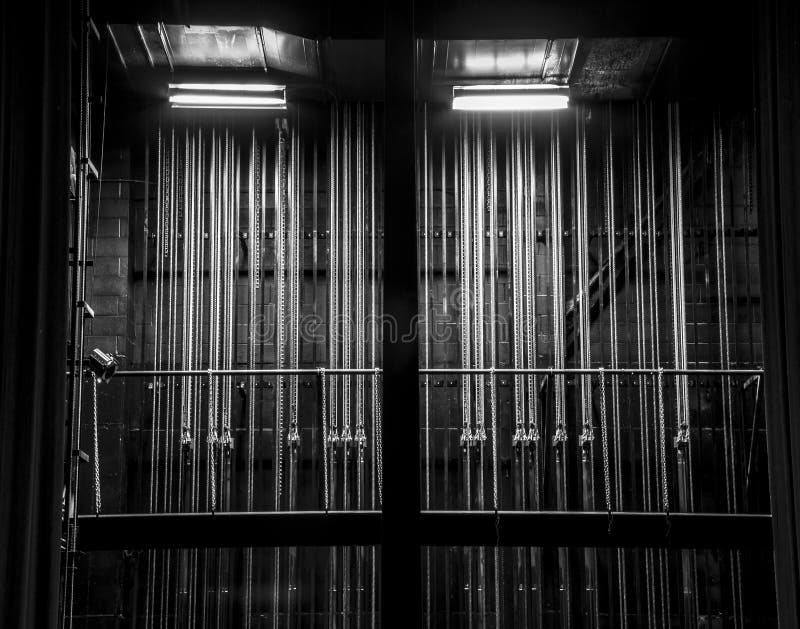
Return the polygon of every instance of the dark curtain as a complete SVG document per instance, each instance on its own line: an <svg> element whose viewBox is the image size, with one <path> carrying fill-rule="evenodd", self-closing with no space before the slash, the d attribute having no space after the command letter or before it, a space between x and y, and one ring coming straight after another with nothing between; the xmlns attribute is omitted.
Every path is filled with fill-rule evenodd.
<svg viewBox="0 0 800 629"><path fill-rule="evenodd" d="M70 2L62 0L6 0L0 7L0 627L54 627L58 620L59 558L65 424L66 364L69 157L68 150L69 103L68 94L70 46L68 17Z"/></svg>
<svg viewBox="0 0 800 629"><path fill-rule="evenodd" d="M760 131L759 176L759 227L762 246L761 267L766 378L765 382L766 416L768 436L776 584L780 625L787 628L800 626L800 458L800 287L798 280L800 268L800 120L800 4L795 0L769 0L759 4L756 71L757 109Z"/></svg>

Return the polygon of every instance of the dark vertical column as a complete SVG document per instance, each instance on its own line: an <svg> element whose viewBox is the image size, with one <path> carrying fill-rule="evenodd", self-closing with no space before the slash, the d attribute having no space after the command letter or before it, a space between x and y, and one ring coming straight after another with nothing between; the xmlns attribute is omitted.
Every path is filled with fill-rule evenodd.
<svg viewBox="0 0 800 629"><path fill-rule="evenodd" d="M58 614L59 550L65 433L66 352L69 164L68 141L69 2L30 1L0 3L0 581L0 627L56 627Z"/></svg>
<svg viewBox="0 0 800 629"><path fill-rule="evenodd" d="M773 524L775 570L780 627L800 627L798 604L800 600L800 325L798 321L800 290L797 275L800 264L800 190L800 113L800 5L794 0L771 0L759 4L756 45L756 90L760 135L758 199L765 369L765 392Z"/></svg>
<svg viewBox="0 0 800 629"><path fill-rule="evenodd" d="M406 627L421 626L421 569L418 528L418 515L420 506L419 393L418 375L419 353L416 335L408 334L415 322L418 308L416 253L417 246L415 177L414 108L415 45L413 22L413 0L386 3L385 24L386 62L385 110L384 309L391 326L384 325L383 356L384 378L383 467L382 618L384 627L395 626L400 622Z"/></svg>

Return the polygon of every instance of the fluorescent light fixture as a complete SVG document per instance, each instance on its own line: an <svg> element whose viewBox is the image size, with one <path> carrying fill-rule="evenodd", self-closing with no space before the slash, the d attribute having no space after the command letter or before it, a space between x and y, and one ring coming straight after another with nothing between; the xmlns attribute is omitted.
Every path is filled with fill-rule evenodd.
<svg viewBox="0 0 800 629"><path fill-rule="evenodd" d="M543 84L513 85L486 85L454 86L453 91L453 98L452 107L456 110L481 111L521 111L554 110L567 108L569 102L568 87Z"/></svg>
<svg viewBox="0 0 800 629"><path fill-rule="evenodd" d="M276 92L281 93L285 90L285 86L268 84L250 84L246 83L242 84L226 83L179 83L175 84L171 83L169 86L170 90L212 91L243 92Z"/></svg>
<svg viewBox="0 0 800 629"><path fill-rule="evenodd" d="M173 108L232 109L286 109L285 86L266 84L197 83L178 83L169 85L169 101Z"/></svg>

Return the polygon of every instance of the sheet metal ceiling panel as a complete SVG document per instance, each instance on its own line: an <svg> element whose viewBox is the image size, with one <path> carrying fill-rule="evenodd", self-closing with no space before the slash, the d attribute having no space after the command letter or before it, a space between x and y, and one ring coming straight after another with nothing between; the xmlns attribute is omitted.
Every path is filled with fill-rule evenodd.
<svg viewBox="0 0 800 629"><path fill-rule="evenodd" d="M139 32L135 26L128 25L110 24L108 30L112 41L119 55L120 59L125 66L143 66L149 63Z"/></svg>
<svg viewBox="0 0 800 629"><path fill-rule="evenodd" d="M319 47L317 41L289 34L272 29L262 27L261 32L263 40L267 66L303 76L318 76L320 67L319 58Z"/></svg>
<svg viewBox="0 0 800 629"><path fill-rule="evenodd" d="M144 24L113 24L108 26L121 59L126 66L176 67L221 68L257 68L262 67L305 76L318 76L320 68L318 41L263 27Z"/></svg>
<svg viewBox="0 0 800 629"><path fill-rule="evenodd" d="M584 98L601 99L611 98L618 99L641 98L645 96L657 73L661 61L666 53L670 42L670 38L605 38L583 40L581 43L583 51L581 60L574 70L570 84L574 94Z"/></svg>
<svg viewBox="0 0 800 629"><path fill-rule="evenodd" d="M263 67L264 60L256 29L251 27L165 25L168 44L173 56L173 63L177 66L222 67Z"/></svg>
<svg viewBox="0 0 800 629"><path fill-rule="evenodd" d="M511 40L434 40L433 81L449 81L510 80L543 81L559 84L566 84L573 64L577 47L577 39L515 39Z"/></svg>

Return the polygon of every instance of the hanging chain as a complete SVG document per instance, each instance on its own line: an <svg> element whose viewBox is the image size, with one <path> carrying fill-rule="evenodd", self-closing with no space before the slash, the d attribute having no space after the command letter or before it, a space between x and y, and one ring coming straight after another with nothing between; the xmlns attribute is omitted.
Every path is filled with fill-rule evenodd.
<svg viewBox="0 0 800 629"><path fill-rule="evenodd" d="M670 508L669 505L668 482L666 459L666 438L665 417L663 397L663 367L659 367L657 377L657 390L659 421L659 425L661 436L661 457L662 479L663 503L665 512L669 513Z"/></svg>
<svg viewBox="0 0 800 629"><path fill-rule="evenodd" d="M99 445L98 419L97 379L93 374L92 379L93 407L93 437L94 457L95 513L99 515L101 511L101 503Z"/></svg>
<svg viewBox="0 0 800 629"><path fill-rule="evenodd" d="M490 408L492 427L493 470L493 505L496 512L499 508L498 487L499 480L498 475L498 438L497 431L498 427L497 418L496 381L495 366L490 367Z"/></svg>
<svg viewBox="0 0 800 629"><path fill-rule="evenodd" d="M324 503L324 510L327 511L329 506L329 490L328 449L327 436L328 432L327 425L327 380L326 369L323 367L318 370L320 380L321 392L322 436L323 434L323 464L324 468L323 479Z"/></svg>
<svg viewBox="0 0 800 629"><path fill-rule="evenodd" d="M382 504L382 487L383 469L382 446L382 392L377 391L380 385L379 373L380 371L376 366L373 376L373 390L375 398L376 419L375 417L377 471L378 481L377 486L378 490L379 504Z"/></svg>
<svg viewBox="0 0 800 629"><path fill-rule="evenodd" d="M608 442L607 412L606 399L606 390L605 369L600 366L599 372L601 399L600 415L603 463L604 485L606 509L610 514L611 510L611 494L609 461Z"/></svg>
<svg viewBox="0 0 800 629"><path fill-rule="evenodd" d="M211 400L212 394L212 371L209 367L208 372L209 377L208 380L209 401L208 408L209 412L208 419L208 426L209 426L207 439L208 449L209 471L210 495L210 508L213 513L216 509L217 496L216 479L216 449L218 441L216 416L213 410L213 404Z"/></svg>

